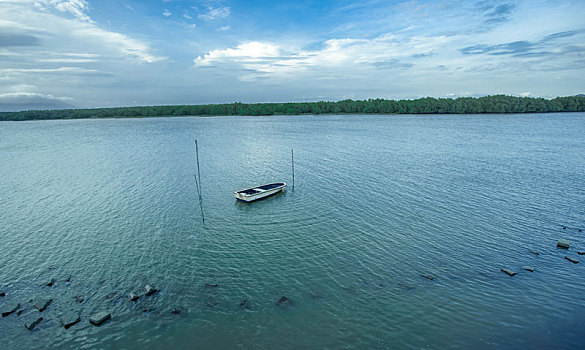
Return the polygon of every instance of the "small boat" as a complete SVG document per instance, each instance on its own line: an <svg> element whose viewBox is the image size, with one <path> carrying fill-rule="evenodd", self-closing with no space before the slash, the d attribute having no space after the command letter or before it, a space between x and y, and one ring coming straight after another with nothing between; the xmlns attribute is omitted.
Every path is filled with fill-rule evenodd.
<svg viewBox="0 0 585 350"><path fill-rule="evenodd" d="M273 195L281 191L286 187L286 183L282 182L278 182L276 183L272 183L250 188L245 189L234 192L236 199L246 202L250 202Z"/></svg>

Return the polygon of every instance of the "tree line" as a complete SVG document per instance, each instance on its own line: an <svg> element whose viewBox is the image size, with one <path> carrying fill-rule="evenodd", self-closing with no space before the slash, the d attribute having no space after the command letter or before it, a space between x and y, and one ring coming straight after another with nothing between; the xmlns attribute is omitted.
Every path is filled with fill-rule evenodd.
<svg viewBox="0 0 585 350"><path fill-rule="evenodd" d="M79 109L43 110L34 110L15 112L0 112L0 119L9 121L57 119L113 118L170 116L239 116L295 115L306 114L470 114L580 112L585 112L585 95L562 97L551 99L495 95L476 98L468 97L452 98L433 98L429 97L410 100L391 100L381 99L329 101L290 103L243 103L239 102L223 104L153 106Z"/></svg>

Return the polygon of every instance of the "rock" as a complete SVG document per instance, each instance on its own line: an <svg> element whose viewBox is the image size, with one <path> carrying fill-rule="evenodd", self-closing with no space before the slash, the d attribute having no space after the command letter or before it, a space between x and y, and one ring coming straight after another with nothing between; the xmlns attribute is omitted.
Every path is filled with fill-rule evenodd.
<svg viewBox="0 0 585 350"><path fill-rule="evenodd" d="M564 248L564 249L568 249L570 246L570 241L569 241L565 239L559 239L557 243L557 247Z"/></svg>
<svg viewBox="0 0 585 350"><path fill-rule="evenodd" d="M534 272L535 270L535 268L534 267L530 267L526 266L524 267L523 268L523 269L530 272Z"/></svg>
<svg viewBox="0 0 585 350"><path fill-rule="evenodd" d="M13 304L8 304L3 306L1 311L2 315L2 317L5 317L11 314L16 311L20 307L20 303L11 303Z"/></svg>
<svg viewBox="0 0 585 350"><path fill-rule="evenodd" d="M149 285L146 285L145 287L146 295L149 296L150 296L158 292L158 289L154 288Z"/></svg>
<svg viewBox="0 0 585 350"><path fill-rule="evenodd" d="M292 301L288 298L286 296L282 296L276 303L277 306L283 306L287 305L292 304Z"/></svg>
<svg viewBox="0 0 585 350"><path fill-rule="evenodd" d="M46 285L46 286L51 287L53 287L55 283L55 279L53 277Z"/></svg>
<svg viewBox="0 0 585 350"><path fill-rule="evenodd" d="M143 307L142 311L146 313L147 312L153 311L152 310L152 309L148 307Z"/></svg>
<svg viewBox="0 0 585 350"><path fill-rule="evenodd" d="M580 232L582 232L582 229L577 230Z"/></svg>
<svg viewBox="0 0 585 350"><path fill-rule="evenodd" d="M52 300L53 299L37 299L35 302L34 307L38 309L41 313L42 312L51 304Z"/></svg>
<svg viewBox="0 0 585 350"><path fill-rule="evenodd" d="M571 261L571 262L576 264L580 262L579 261L575 259L573 259L569 257L565 256L564 258L569 261Z"/></svg>
<svg viewBox="0 0 585 350"><path fill-rule="evenodd" d="M507 274L512 277L513 276L517 274L517 273L510 270L509 269L501 268L501 271L506 273Z"/></svg>
<svg viewBox="0 0 585 350"><path fill-rule="evenodd" d="M79 322L80 322L80 317L78 313L73 311L71 311L64 314L61 318L61 324L67 329Z"/></svg>
<svg viewBox="0 0 585 350"><path fill-rule="evenodd" d="M5 297L6 293L5 295L5 292L0 292L0 297Z"/></svg>
<svg viewBox="0 0 585 350"><path fill-rule="evenodd" d="M563 226L562 229L565 230L566 230L566 226Z"/></svg>
<svg viewBox="0 0 585 350"><path fill-rule="evenodd" d="M434 278L434 277L430 275L422 274L421 276L429 280L433 280Z"/></svg>
<svg viewBox="0 0 585 350"><path fill-rule="evenodd" d="M26 322L25 325L26 328L31 331L42 321L43 321L43 317L40 317L32 321Z"/></svg>
<svg viewBox="0 0 585 350"><path fill-rule="evenodd" d="M139 296L133 293L130 293L129 296L129 300L132 301L137 301L139 298Z"/></svg>
<svg viewBox="0 0 585 350"><path fill-rule="evenodd" d="M66 283L67 282L70 282L71 280L71 275L67 275L65 278Z"/></svg>
<svg viewBox="0 0 585 350"><path fill-rule="evenodd" d="M585 251L578 251L578 253L577 251L578 255L585 255Z"/></svg>
<svg viewBox="0 0 585 350"><path fill-rule="evenodd" d="M218 287L218 284L206 283L205 286L207 288L214 288Z"/></svg>
<svg viewBox="0 0 585 350"><path fill-rule="evenodd" d="M19 316L24 313L25 310L21 309L22 310L18 310L16 314L18 316Z"/></svg>
<svg viewBox="0 0 585 350"><path fill-rule="evenodd" d="M176 308L175 308L170 312L175 315L181 314L181 310Z"/></svg>
<svg viewBox="0 0 585 350"><path fill-rule="evenodd" d="M539 252L535 251L530 251L530 253L531 253L538 256L539 254Z"/></svg>
<svg viewBox="0 0 585 350"><path fill-rule="evenodd" d="M240 302L240 306L241 308L250 309L250 304L248 300L246 299L245 299Z"/></svg>
<svg viewBox="0 0 585 350"><path fill-rule="evenodd" d="M111 318L111 314L106 312L100 312L90 317L90 323L96 326L100 326L101 325L106 321Z"/></svg>
<svg viewBox="0 0 585 350"><path fill-rule="evenodd" d="M80 303L84 302L84 299L78 296L75 296L74 299L76 302Z"/></svg>

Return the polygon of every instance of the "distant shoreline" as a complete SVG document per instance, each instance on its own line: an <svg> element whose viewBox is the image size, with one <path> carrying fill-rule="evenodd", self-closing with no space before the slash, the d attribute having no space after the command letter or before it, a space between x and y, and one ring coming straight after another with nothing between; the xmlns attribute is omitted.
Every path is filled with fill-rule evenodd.
<svg viewBox="0 0 585 350"><path fill-rule="evenodd" d="M235 103L200 105L182 105L73 109L49 110L32 110L16 112L0 112L0 121L52 120L65 119L145 118L150 117L170 117L193 116L207 117L224 116L262 116L285 115L317 115L321 114L334 115L371 115L430 114L512 114L535 113L576 112L585 112L585 95L570 96L551 99L495 95L476 98L464 97L454 99L448 98L437 99L428 97L412 100L390 100L380 99L358 100L346 100L335 102L326 101L293 103Z"/></svg>

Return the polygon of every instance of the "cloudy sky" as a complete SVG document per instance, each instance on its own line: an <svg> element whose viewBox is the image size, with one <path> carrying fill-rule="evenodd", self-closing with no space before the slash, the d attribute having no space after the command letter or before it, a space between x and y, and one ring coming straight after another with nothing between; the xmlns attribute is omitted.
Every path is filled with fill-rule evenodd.
<svg viewBox="0 0 585 350"><path fill-rule="evenodd" d="M477 96L492 94L549 97L573 95L585 92L585 0L552 1L548 0L412 0L406 1L360 0L284 1L196 0L0 0L0 110L40 108L129 106L138 105L302 101L378 98L399 98Z"/></svg>

